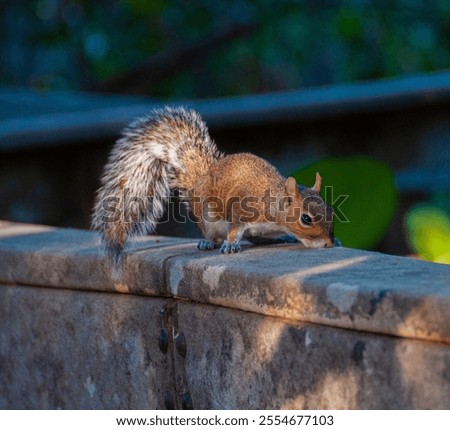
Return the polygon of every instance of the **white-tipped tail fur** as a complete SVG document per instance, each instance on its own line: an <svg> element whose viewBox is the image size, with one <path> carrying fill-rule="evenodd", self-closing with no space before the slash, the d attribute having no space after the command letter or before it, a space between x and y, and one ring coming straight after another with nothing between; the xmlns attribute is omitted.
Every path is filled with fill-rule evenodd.
<svg viewBox="0 0 450 430"><path fill-rule="evenodd" d="M134 235L153 232L158 220L163 214L172 189L178 188L183 195L194 186L199 177L207 173L210 165L222 156L210 137L206 125L195 111L178 108L165 108L154 112L149 116L137 120L124 130L122 138L117 141L111 152L101 180L101 186L97 193L92 220L92 228L100 233L108 255L116 268L120 265L127 240Z"/></svg>

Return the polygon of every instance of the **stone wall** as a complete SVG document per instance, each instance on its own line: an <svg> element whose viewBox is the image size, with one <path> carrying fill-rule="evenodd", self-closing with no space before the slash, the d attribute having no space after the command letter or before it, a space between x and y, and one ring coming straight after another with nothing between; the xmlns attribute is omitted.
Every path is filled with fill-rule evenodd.
<svg viewBox="0 0 450 430"><path fill-rule="evenodd" d="M156 236L136 240L131 244L121 280L114 280L92 232L1 222L0 227L0 408L126 409L197 408L259 408L263 409L380 408L384 409L413 408L450 409L450 267L411 259L343 248L307 250L298 245L244 246L242 253L233 255L197 251L193 240Z"/></svg>

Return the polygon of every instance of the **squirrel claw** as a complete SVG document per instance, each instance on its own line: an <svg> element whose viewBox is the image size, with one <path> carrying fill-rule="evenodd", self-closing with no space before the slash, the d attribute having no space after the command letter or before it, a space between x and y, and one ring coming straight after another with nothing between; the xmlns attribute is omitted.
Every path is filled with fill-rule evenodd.
<svg viewBox="0 0 450 430"><path fill-rule="evenodd" d="M235 242L237 241L231 243L225 240L220 249L220 251L223 255L224 254L236 253L240 251L240 246L239 242Z"/></svg>
<svg viewBox="0 0 450 430"><path fill-rule="evenodd" d="M212 241L205 239L200 239L197 244L197 248L200 250L213 250L215 247L215 243Z"/></svg>

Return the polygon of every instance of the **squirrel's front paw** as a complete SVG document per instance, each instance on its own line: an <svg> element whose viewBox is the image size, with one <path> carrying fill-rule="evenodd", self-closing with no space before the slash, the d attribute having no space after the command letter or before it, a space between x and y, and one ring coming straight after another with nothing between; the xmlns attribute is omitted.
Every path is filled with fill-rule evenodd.
<svg viewBox="0 0 450 430"><path fill-rule="evenodd" d="M240 251L240 246L239 242L236 241L231 243L225 240L220 249L220 252L224 254L236 253Z"/></svg>
<svg viewBox="0 0 450 430"><path fill-rule="evenodd" d="M212 250L216 247L214 242L206 239L200 239L197 244L197 248L200 250Z"/></svg>

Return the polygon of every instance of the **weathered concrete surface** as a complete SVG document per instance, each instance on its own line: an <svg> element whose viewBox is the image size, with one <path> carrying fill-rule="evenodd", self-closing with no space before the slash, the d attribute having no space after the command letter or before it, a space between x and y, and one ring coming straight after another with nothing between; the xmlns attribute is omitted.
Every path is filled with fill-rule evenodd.
<svg viewBox="0 0 450 430"><path fill-rule="evenodd" d="M152 237L132 242L121 279L113 279L94 235L89 232L2 222L0 226L0 408L386 408L450 408L450 267L410 259L348 249L306 250L294 245L263 247L243 246L243 253L232 255L196 251L195 242L162 237Z"/></svg>
<svg viewBox="0 0 450 430"><path fill-rule="evenodd" d="M175 351L175 367L180 391L190 398L193 408L230 409L416 409L448 409L450 405L450 349L448 345L379 335L374 335L316 325L293 323L286 320L218 307L179 302L176 306L177 324L175 334L185 339L184 355Z"/></svg>
<svg viewBox="0 0 450 430"><path fill-rule="evenodd" d="M450 343L450 266L383 254L343 248L307 250L295 245L279 245L269 247L248 247L242 253L231 255L221 255L216 252L205 255L198 254L171 258L167 265L167 277L172 295L204 303L208 303L301 321L353 329Z"/></svg>
<svg viewBox="0 0 450 430"><path fill-rule="evenodd" d="M97 235L88 231L69 229L59 229L43 226L0 222L0 282L15 284L58 287L104 291L164 296L166 292L163 267L167 258L179 255L185 255L196 251L192 241L168 237L150 236L131 241L122 278L114 279L111 275L111 269L104 257ZM157 252L146 252L151 249Z"/></svg>
<svg viewBox="0 0 450 430"><path fill-rule="evenodd" d="M168 395L177 401L173 391L174 381L172 361L172 343L168 343L168 351L164 354L158 345L161 330L169 330L160 314L168 300L124 295L1 285L0 290L0 409L46 409L50 408L79 409L163 409Z"/></svg>
<svg viewBox="0 0 450 430"><path fill-rule="evenodd" d="M282 319L219 307L140 296L2 285L0 292L0 408L29 409L61 408L66 409L161 409L165 408L226 409L254 408L261 409L448 409L450 405L449 377L450 373L450 348L444 344L369 334L311 324L295 323Z"/></svg>
<svg viewBox="0 0 450 430"><path fill-rule="evenodd" d="M35 285L177 297L301 321L353 329L450 343L450 266L437 264L400 257L343 248L306 250L296 245L261 247L246 246L240 254L222 255L218 251L202 252L196 250L195 241L153 236L132 242L122 277L114 279L97 243L97 236L90 232L6 223L0 223L0 282Z"/></svg>

